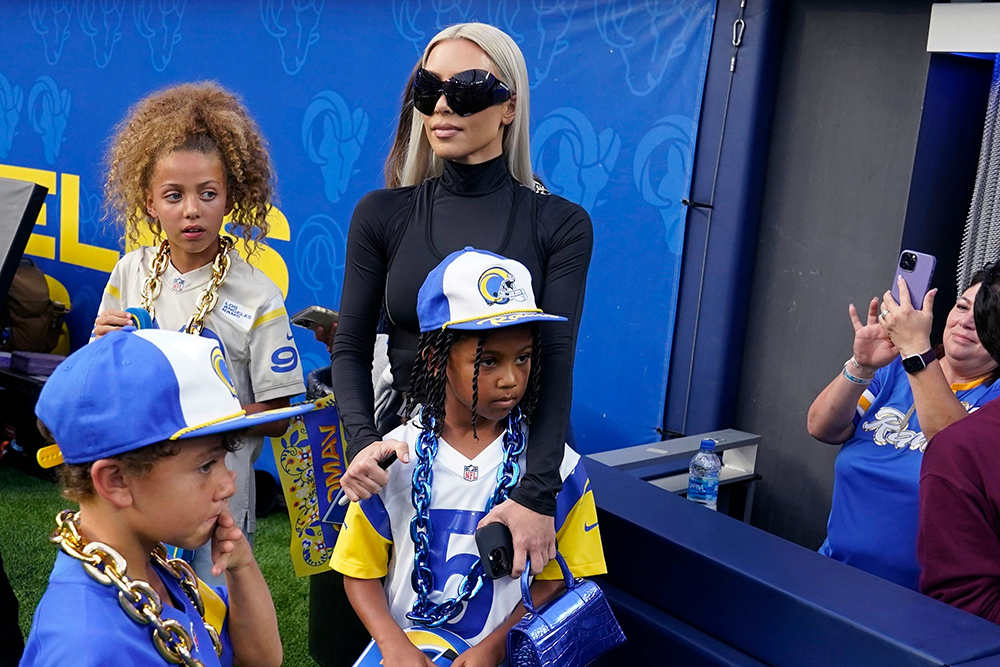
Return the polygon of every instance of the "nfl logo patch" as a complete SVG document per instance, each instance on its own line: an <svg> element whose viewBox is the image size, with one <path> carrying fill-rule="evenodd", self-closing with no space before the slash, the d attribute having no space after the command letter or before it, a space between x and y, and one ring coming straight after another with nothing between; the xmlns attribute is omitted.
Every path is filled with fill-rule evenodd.
<svg viewBox="0 0 1000 667"><path fill-rule="evenodd" d="M466 481L473 482L478 479L478 466L472 465L468 465L464 467L464 478Z"/></svg>
<svg viewBox="0 0 1000 667"><path fill-rule="evenodd" d="M185 284L185 279L181 277L175 277L171 284L171 288L175 293L179 293L183 288Z"/></svg>

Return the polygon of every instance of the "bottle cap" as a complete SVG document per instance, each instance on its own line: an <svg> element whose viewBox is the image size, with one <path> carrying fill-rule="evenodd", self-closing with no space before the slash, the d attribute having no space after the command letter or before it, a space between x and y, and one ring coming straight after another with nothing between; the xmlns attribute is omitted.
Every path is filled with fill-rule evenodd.
<svg viewBox="0 0 1000 667"><path fill-rule="evenodd" d="M707 438L702 440L700 446L700 450L705 451L714 451L716 444L716 440Z"/></svg>

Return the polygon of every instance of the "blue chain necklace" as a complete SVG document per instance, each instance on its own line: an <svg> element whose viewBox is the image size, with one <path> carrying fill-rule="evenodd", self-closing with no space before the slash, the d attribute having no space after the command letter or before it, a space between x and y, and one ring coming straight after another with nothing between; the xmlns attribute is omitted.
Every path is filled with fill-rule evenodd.
<svg viewBox="0 0 1000 667"><path fill-rule="evenodd" d="M438 451L438 439L434 432L435 423L425 406L421 412L422 431L415 445L415 450L418 460L413 472L411 498L416 513L410 523L410 535L415 547L414 562L411 584L418 597L407 616L409 620L431 628L437 628L455 618L461 613L464 603L476 595L482 587L485 579L480 559L476 558L468 573L459 583L457 596L435 604L430 601L430 595L434 588L434 575L429 566L430 544L433 528L429 515L432 493L433 463ZM504 458L497 475L497 485L485 508L486 513L506 500L511 489L515 488L520 476L519 457L525 449L525 439L521 427L521 410L516 406L508 418L508 425L503 437Z"/></svg>

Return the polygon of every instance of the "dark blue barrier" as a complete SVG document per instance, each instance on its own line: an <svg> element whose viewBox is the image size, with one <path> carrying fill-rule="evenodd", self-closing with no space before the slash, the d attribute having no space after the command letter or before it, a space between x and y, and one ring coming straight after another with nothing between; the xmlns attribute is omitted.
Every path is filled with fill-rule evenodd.
<svg viewBox="0 0 1000 667"><path fill-rule="evenodd" d="M1000 627L986 621L699 506L620 471L590 460L586 463L595 494L609 574L601 581L629 639L628 645L607 656L601 664L742 665L766 664L778 667L921 665L977 667L1000 664Z"/></svg>

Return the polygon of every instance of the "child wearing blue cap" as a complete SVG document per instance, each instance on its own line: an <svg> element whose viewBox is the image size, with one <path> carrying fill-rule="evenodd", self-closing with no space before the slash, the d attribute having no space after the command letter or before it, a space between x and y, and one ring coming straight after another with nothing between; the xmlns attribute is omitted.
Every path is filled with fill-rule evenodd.
<svg viewBox="0 0 1000 667"><path fill-rule="evenodd" d="M283 655L271 596L249 546L229 510L228 499L235 492L234 474L226 469L223 457L234 448L236 431L290 417L311 409L309 404L247 415L241 406L217 341L161 330L110 333L73 354L56 369L39 396L36 412L43 429L57 444L39 450L39 463L47 467L58 465L64 496L80 504L80 510L60 512L51 540L60 547L47 589L37 608L21 664L25 667L123 665L280 665ZM163 542L194 550L211 540L215 575L225 575L227 586L212 588L197 578L186 562L167 558Z"/></svg>
<svg viewBox="0 0 1000 667"><path fill-rule="evenodd" d="M566 320L543 312L535 304L530 272L520 263L494 254L469 248L451 254L429 274L418 294L417 310L422 334L405 412L410 415L419 402L418 415L385 437L410 443L408 460L395 462L388 469L389 482L375 495L350 505L330 565L345 576L345 589L355 610L375 640L385 666L434 663L411 643L403 629L411 626L440 627L457 635L473 646L456 658L452 666L496 666L505 660L507 632L524 613L518 581L509 577L493 580L484 577L474 537L480 521L516 487L526 463L524 453L529 439L528 426L538 393L539 324ZM566 446L560 471L563 481L555 518L559 548L576 577L606 573L593 495L579 455ZM537 605L551 598L561 589L563 578L554 560L535 579L530 589Z"/></svg>

